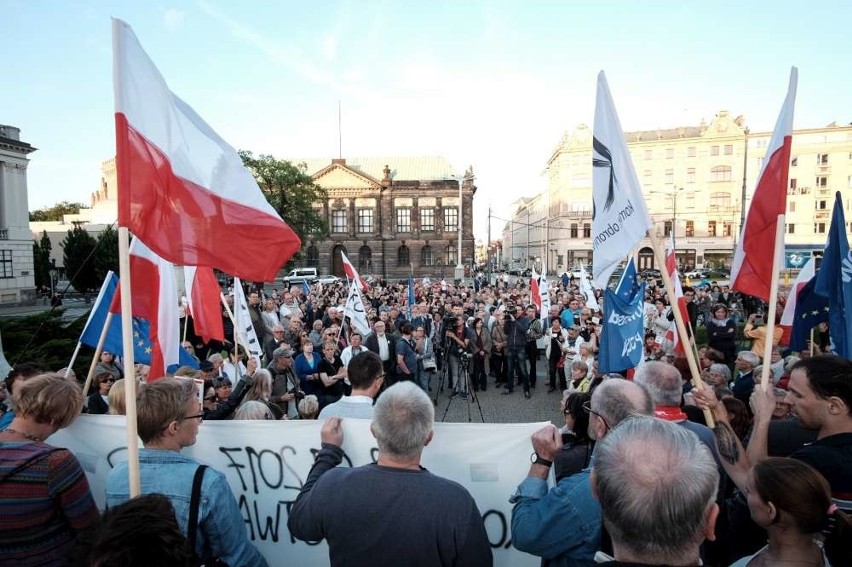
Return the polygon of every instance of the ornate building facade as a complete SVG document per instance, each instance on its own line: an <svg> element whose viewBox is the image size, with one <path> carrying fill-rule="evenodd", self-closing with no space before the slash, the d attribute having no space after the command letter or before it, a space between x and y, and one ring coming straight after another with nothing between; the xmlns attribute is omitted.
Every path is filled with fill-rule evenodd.
<svg viewBox="0 0 852 567"><path fill-rule="evenodd" d="M33 256L32 237L29 227L29 218L27 177L28 155L37 149L20 139L20 130L14 126L0 125L0 304L33 303L36 299Z"/></svg>
<svg viewBox="0 0 852 567"><path fill-rule="evenodd" d="M452 278L458 259L459 228L461 228L461 261L464 266L470 266L474 260L474 248L472 207L476 189L472 167L462 175L455 175L452 167L445 159L438 157L395 158L376 157L322 160L291 160L307 164L307 171L316 183L328 191L326 202L314 204L317 210L328 221L330 237L323 241L309 240L304 243L303 265L318 267L319 272L343 276L342 251L361 273L395 279L409 277L441 277Z"/></svg>

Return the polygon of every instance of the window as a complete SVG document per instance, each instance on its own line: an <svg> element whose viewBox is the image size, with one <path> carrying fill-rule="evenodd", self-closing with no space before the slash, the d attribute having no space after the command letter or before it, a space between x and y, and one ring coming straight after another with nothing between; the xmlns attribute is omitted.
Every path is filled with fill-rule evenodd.
<svg viewBox="0 0 852 567"><path fill-rule="evenodd" d="M342 209L332 210L332 233L347 233L346 210Z"/></svg>
<svg viewBox="0 0 852 567"><path fill-rule="evenodd" d="M822 222L818 223L814 223L814 233L819 234L825 234L826 230L826 223Z"/></svg>
<svg viewBox="0 0 852 567"><path fill-rule="evenodd" d="M725 145L724 148L724 155L733 155L733 145Z"/></svg>
<svg viewBox="0 0 852 567"><path fill-rule="evenodd" d="M13 269L12 256L12 250L0 250L0 278L10 278L14 277Z"/></svg>
<svg viewBox="0 0 852 567"><path fill-rule="evenodd" d="M791 159L791 167L796 167L797 165L798 160L797 156L793 156Z"/></svg>
<svg viewBox="0 0 852 567"><path fill-rule="evenodd" d="M398 249L397 254L397 267L406 267L410 265L410 257L409 248L403 243Z"/></svg>
<svg viewBox="0 0 852 567"><path fill-rule="evenodd" d="M446 252L446 265L456 265L458 260L457 246L455 242L450 242L447 247Z"/></svg>
<svg viewBox="0 0 852 567"><path fill-rule="evenodd" d="M791 189L796 189L797 187L797 180L796 178L792 178L789 180L790 188Z"/></svg>
<svg viewBox="0 0 852 567"><path fill-rule="evenodd" d="M711 156L718 156L719 154L719 146L711 146Z"/></svg>
<svg viewBox="0 0 852 567"><path fill-rule="evenodd" d="M817 176L815 182L816 187L824 188L827 187L827 176Z"/></svg>
<svg viewBox="0 0 852 567"><path fill-rule="evenodd" d="M645 160L649 160L653 159L653 151L649 149L645 149L647 150L644 150L644 158Z"/></svg>
<svg viewBox="0 0 852 567"><path fill-rule="evenodd" d="M727 192L716 192L711 194L710 199L710 208L713 209L728 207L730 206L731 194Z"/></svg>
<svg viewBox="0 0 852 567"><path fill-rule="evenodd" d="M396 232L405 233L411 232L411 208L397 208L396 211Z"/></svg>
<svg viewBox="0 0 852 567"><path fill-rule="evenodd" d="M583 226L583 238L590 238L591 236L591 223L584 223Z"/></svg>
<svg viewBox="0 0 852 567"><path fill-rule="evenodd" d="M672 148L667 148L666 151L666 159L673 159L674 157L674 149Z"/></svg>
<svg viewBox="0 0 852 567"><path fill-rule="evenodd" d="M726 237L731 237L733 232L733 223L730 221L724 221L723 224L723 236Z"/></svg>
<svg viewBox="0 0 852 567"><path fill-rule="evenodd" d="M819 210L823 211L827 209L827 201L825 200L819 200L817 203L817 210Z"/></svg>
<svg viewBox="0 0 852 567"><path fill-rule="evenodd" d="M434 209L430 208L425 208L420 210L420 231L435 231L434 214Z"/></svg>
<svg viewBox="0 0 852 567"><path fill-rule="evenodd" d="M434 255L431 246L427 244L421 250L421 266L434 266Z"/></svg>
<svg viewBox="0 0 852 567"><path fill-rule="evenodd" d="M696 147L692 146L694 147L688 147L687 150L687 157L696 157Z"/></svg>
<svg viewBox="0 0 852 567"><path fill-rule="evenodd" d="M716 166L711 169L710 180L712 182L717 182L732 181L732 171L730 166Z"/></svg>
<svg viewBox="0 0 852 567"><path fill-rule="evenodd" d="M796 211L796 205L795 201L790 201L788 204L788 212L790 212L792 213Z"/></svg>
<svg viewBox="0 0 852 567"><path fill-rule="evenodd" d="M665 172L665 183L668 184L673 184L673 169L666 169Z"/></svg>
<svg viewBox="0 0 852 567"><path fill-rule="evenodd" d="M693 183L695 182L695 178L696 172L695 168L688 168L687 170L686 177L686 181L689 183Z"/></svg>
<svg viewBox="0 0 852 567"><path fill-rule="evenodd" d="M829 154L825 153L821 154L817 154L817 164L820 165L828 165L829 161Z"/></svg>
<svg viewBox="0 0 852 567"><path fill-rule="evenodd" d="M788 223L787 226L787 234L795 234L795 224L793 223Z"/></svg>
<svg viewBox="0 0 852 567"><path fill-rule="evenodd" d="M358 209L358 233L370 233L374 231L373 224L373 209Z"/></svg>
<svg viewBox="0 0 852 567"><path fill-rule="evenodd" d="M664 221L664 228L663 235L667 237L671 235L672 233L672 221Z"/></svg>
<svg viewBox="0 0 852 567"><path fill-rule="evenodd" d="M715 237L716 235L716 221L708 221L708 236Z"/></svg>
<svg viewBox="0 0 852 567"><path fill-rule="evenodd" d="M318 250L315 245L311 245L307 248L306 255L306 265L308 266L317 267L319 263L319 259Z"/></svg>
<svg viewBox="0 0 852 567"><path fill-rule="evenodd" d="M458 231L458 208L454 207L446 207L443 209L444 217L444 231Z"/></svg>
<svg viewBox="0 0 852 567"><path fill-rule="evenodd" d="M366 245L362 245L359 250L359 269L362 273L372 271L371 258L371 248Z"/></svg>
<svg viewBox="0 0 852 567"><path fill-rule="evenodd" d="M685 236L688 237L693 237L694 235L694 221L688 219L685 223Z"/></svg>
<svg viewBox="0 0 852 567"><path fill-rule="evenodd" d="M570 238L578 238L578 224L573 222L570 226Z"/></svg>
<svg viewBox="0 0 852 567"><path fill-rule="evenodd" d="M693 209L695 208L695 192L691 192L686 194L686 208Z"/></svg>

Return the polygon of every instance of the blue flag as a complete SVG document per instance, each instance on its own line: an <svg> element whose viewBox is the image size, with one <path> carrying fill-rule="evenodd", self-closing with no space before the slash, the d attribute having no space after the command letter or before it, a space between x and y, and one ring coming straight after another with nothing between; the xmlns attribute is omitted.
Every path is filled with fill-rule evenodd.
<svg viewBox="0 0 852 567"><path fill-rule="evenodd" d="M411 321L413 317L412 311L413 305L415 301L414 288L414 283L413 278L410 274L408 281L408 321Z"/></svg>
<svg viewBox="0 0 852 567"><path fill-rule="evenodd" d="M807 349L811 329L818 324L829 319L829 312L828 299L814 292L817 276L815 276L798 292L789 348L798 352Z"/></svg>
<svg viewBox="0 0 852 567"><path fill-rule="evenodd" d="M625 300L616 293L608 289L605 292L604 309L605 323L602 327L598 364L600 373L617 372L637 366L642 358L644 341L644 282L630 300Z"/></svg>
<svg viewBox="0 0 852 567"><path fill-rule="evenodd" d="M828 239L820 269L816 277L815 293L827 298L831 308L829 314L829 328L832 347L835 354L847 359L852 359L852 307L852 254L848 245L841 193L837 192Z"/></svg>
<svg viewBox="0 0 852 567"><path fill-rule="evenodd" d="M97 347L99 338L106 321L110 305L118 287L119 279L113 272L109 272L96 300L80 338L79 342L93 348ZM134 354L135 363L150 364L153 348L150 339L150 323L145 319L133 316ZM103 346L103 350L120 356L123 352L123 346L120 314L115 314L112 319ZM179 348L180 366L190 366L197 369L200 364L182 348ZM173 365L167 370L172 371L178 366Z"/></svg>
<svg viewBox="0 0 852 567"><path fill-rule="evenodd" d="M637 280L638 276L633 258L631 258L626 266L618 283L615 292L616 294L625 301L632 301L636 294L639 290L640 286Z"/></svg>
<svg viewBox="0 0 852 567"><path fill-rule="evenodd" d="M307 299L310 294L310 288L307 282L303 280L302 284L304 297Z"/></svg>

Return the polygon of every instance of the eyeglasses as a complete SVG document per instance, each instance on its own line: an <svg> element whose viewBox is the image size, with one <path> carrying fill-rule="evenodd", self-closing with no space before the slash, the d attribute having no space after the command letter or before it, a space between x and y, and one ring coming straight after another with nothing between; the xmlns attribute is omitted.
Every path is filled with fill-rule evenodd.
<svg viewBox="0 0 852 567"><path fill-rule="evenodd" d="M196 415L188 416L181 417L179 421L190 420L196 419L200 422L201 421L203 421L203 414L204 413Z"/></svg>
<svg viewBox="0 0 852 567"><path fill-rule="evenodd" d="M587 401L582 406L583 410L590 414L596 415L603 422L607 429L612 429L608 423L604 417L599 413L591 409L591 402Z"/></svg>
<svg viewBox="0 0 852 567"><path fill-rule="evenodd" d="M202 399L205 401L212 401L216 400L216 396L214 395L212 396L207 396Z"/></svg>
<svg viewBox="0 0 852 567"><path fill-rule="evenodd" d="M116 382L116 378L112 377L113 378L109 378L102 381L106 382L110 382L112 383Z"/></svg>

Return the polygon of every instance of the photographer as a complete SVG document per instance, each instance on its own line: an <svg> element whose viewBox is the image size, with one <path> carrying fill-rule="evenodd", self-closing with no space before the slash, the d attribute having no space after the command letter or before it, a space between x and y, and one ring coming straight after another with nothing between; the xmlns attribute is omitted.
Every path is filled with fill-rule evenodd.
<svg viewBox="0 0 852 567"><path fill-rule="evenodd" d="M767 337L767 328L764 324L764 317L762 313L752 313L748 318L743 330L744 336L753 340L751 351L762 359L764 355L764 351ZM780 317L776 315L776 325L773 330L772 346L777 346L781 339L784 330L779 326Z"/></svg>
<svg viewBox="0 0 852 567"><path fill-rule="evenodd" d="M504 325L506 336L508 341L507 376L507 391L502 395L508 395L513 393L515 382L515 371L521 376L525 398L530 399L530 390L529 375L527 370L526 341L527 334L531 321L525 314L522 307L509 304Z"/></svg>
<svg viewBox="0 0 852 567"><path fill-rule="evenodd" d="M471 353L472 333L469 328L465 325L464 317L460 315L456 317L454 323L446 328L447 351L450 373L456 378L455 389L452 396L460 395L464 398L467 398L468 392L468 386L467 381L461 379L461 371L463 368L469 371L470 367Z"/></svg>

